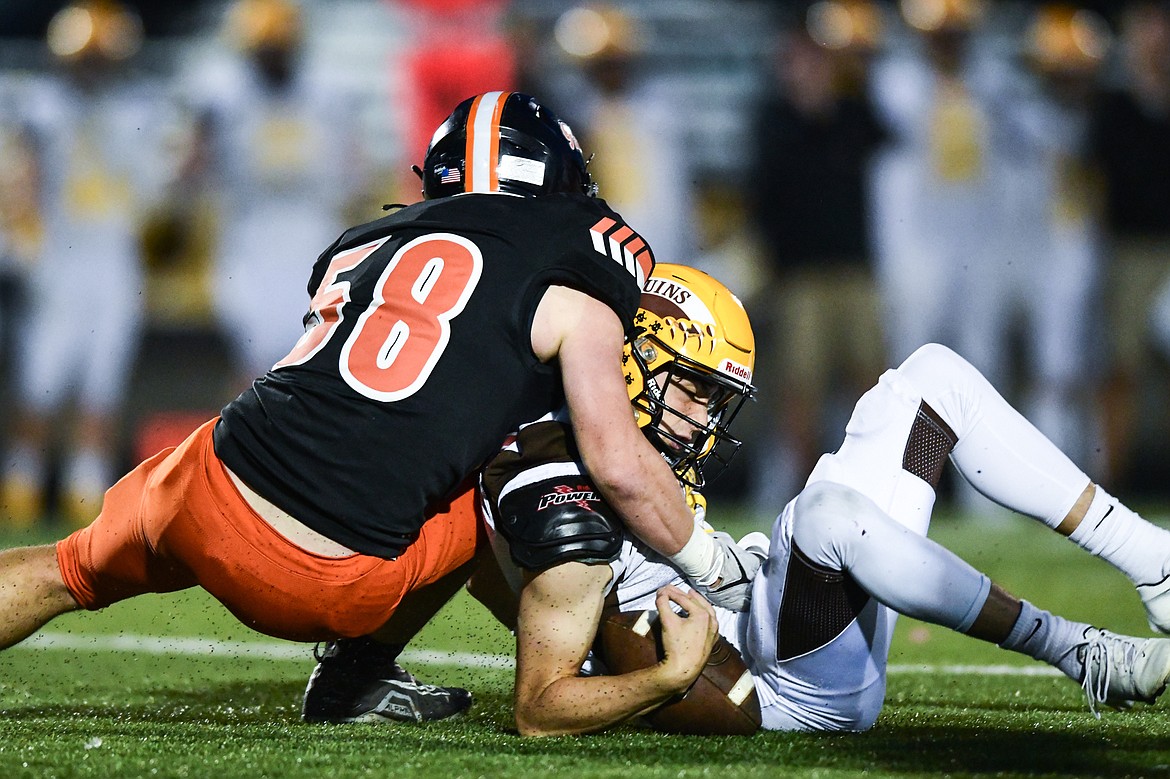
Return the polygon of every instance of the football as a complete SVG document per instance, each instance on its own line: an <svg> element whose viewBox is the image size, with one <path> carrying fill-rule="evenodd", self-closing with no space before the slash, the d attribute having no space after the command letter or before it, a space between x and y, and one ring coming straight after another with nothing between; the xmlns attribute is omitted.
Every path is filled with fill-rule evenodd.
<svg viewBox="0 0 1170 779"><path fill-rule="evenodd" d="M668 733L696 735L751 735L761 726L761 709L751 674L737 650L719 635L701 675L684 695L670 700L643 717L653 729ZM621 674L653 665L664 657L660 624L656 610L606 613L600 625L596 647L610 674Z"/></svg>

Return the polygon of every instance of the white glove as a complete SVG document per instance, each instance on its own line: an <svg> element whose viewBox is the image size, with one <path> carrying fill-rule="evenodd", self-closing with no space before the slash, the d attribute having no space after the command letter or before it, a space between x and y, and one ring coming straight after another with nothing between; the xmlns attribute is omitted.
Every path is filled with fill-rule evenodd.
<svg viewBox="0 0 1170 779"><path fill-rule="evenodd" d="M714 604L733 611L745 611L749 605L754 577L768 554L757 547L745 548L739 546L729 534L718 531L711 535L721 554L718 576L711 582L696 582L696 589Z"/></svg>
<svg viewBox="0 0 1170 779"><path fill-rule="evenodd" d="M735 611L746 610L750 595L752 579L767 556L767 550L752 543L749 549L736 544L729 534L722 532L707 532L696 524L691 537L681 550L668 558L698 590L713 604Z"/></svg>

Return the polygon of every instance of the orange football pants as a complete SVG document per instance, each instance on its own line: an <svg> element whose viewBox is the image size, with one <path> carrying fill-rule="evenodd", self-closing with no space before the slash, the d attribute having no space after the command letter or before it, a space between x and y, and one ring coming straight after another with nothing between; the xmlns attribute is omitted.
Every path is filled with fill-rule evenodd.
<svg viewBox="0 0 1170 779"><path fill-rule="evenodd" d="M146 460L107 491L101 513L93 523L57 543L57 560L63 580L79 606L92 611L140 594L170 592L198 585L208 591L248 627L278 638L309 642L367 635L383 625L407 593L433 583L472 559L485 542L474 487L464 490L445 510L427 519L417 540L393 561L361 554L333 558L306 551L282 536L255 513L239 493L213 450L211 419L181 444Z"/></svg>

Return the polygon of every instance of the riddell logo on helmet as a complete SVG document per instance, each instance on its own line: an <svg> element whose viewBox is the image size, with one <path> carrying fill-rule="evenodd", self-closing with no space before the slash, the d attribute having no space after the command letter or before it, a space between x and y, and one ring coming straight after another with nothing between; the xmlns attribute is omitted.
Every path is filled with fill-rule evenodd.
<svg viewBox="0 0 1170 779"><path fill-rule="evenodd" d="M722 372L740 379L746 382L750 383L752 379L752 369L728 359L724 359L719 369Z"/></svg>

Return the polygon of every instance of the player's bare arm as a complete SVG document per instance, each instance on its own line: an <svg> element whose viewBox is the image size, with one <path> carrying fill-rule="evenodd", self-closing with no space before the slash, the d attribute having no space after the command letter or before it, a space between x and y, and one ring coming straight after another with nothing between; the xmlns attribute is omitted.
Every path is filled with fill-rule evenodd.
<svg viewBox="0 0 1170 779"><path fill-rule="evenodd" d="M629 390L622 367L625 335L621 322L607 305L577 290L554 285L547 290L535 313L531 336L534 353L543 361L559 360L567 406L583 464L608 504L616 511L633 534L665 556L716 604L738 611L746 607L751 576L759 562L739 548L702 531L694 521L679 487L679 476L631 419Z"/></svg>
<svg viewBox="0 0 1170 779"><path fill-rule="evenodd" d="M664 659L658 664L623 675L582 677L577 674L593 641L601 615L604 589L611 575L609 566L567 562L531 576L521 591L519 609L515 717L520 734L527 736L576 734L596 731L646 712L689 688L702 670L718 632L713 609L700 595L673 587L663 588L656 601L663 618ZM689 614L685 619L670 609L672 601Z"/></svg>
<svg viewBox="0 0 1170 779"><path fill-rule="evenodd" d="M554 285L547 291L536 312L532 333L534 351L543 362L558 358L575 437L585 466L599 490L635 535L663 554L672 555L680 551L692 536L695 523L680 490L676 476L633 422L621 367L624 333L620 320L607 305L579 291Z"/></svg>

